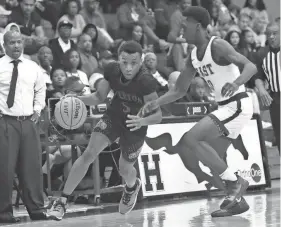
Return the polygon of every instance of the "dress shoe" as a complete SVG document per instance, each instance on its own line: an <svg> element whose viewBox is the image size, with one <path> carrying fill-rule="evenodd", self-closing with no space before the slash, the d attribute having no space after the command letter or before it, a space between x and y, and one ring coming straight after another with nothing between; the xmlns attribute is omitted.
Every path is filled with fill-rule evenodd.
<svg viewBox="0 0 281 227"><path fill-rule="evenodd" d="M16 223L20 222L20 218L16 217L15 217L10 213L3 213L1 214L0 215L0 223Z"/></svg>

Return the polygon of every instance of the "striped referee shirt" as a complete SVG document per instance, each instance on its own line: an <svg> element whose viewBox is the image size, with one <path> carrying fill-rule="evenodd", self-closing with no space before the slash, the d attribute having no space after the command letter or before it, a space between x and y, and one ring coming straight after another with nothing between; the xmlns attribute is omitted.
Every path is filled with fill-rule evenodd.
<svg viewBox="0 0 281 227"><path fill-rule="evenodd" d="M266 47L260 50L261 51L259 55L260 58L257 65L258 67L258 78L263 80L267 80L268 81L271 92L280 92L281 88L281 68L280 63L281 65L280 58L280 48L276 49L271 49L270 47Z"/></svg>

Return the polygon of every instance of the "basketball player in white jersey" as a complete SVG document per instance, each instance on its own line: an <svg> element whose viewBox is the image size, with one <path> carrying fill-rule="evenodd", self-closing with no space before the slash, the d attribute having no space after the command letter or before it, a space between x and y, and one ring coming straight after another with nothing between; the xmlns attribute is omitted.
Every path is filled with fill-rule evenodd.
<svg viewBox="0 0 281 227"><path fill-rule="evenodd" d="M141 115L147 114L163 105L173 102L177 100L185 95L190 85L192 80L197 72L206 80L215 95L215 98L219 105L218 109L202 119L189 131L182 138L183 142L187 147L195 152L201 162L208 166L213 171L219 173L220 177L225 181L228 194L221 205L219 210L212 213L212 217L220 217L243 213L250 208L242 196L245 193L249 183L229 169L224 161L219 157L214 149L209 145L209 141L219 137L237 138L243 128L250 120L253 114L253 108L252 99L246 91L244 85L257 71L256 66L245 57L235 51L231 45L222 39L215 37L208 37L207 28L210 23L210 16L207 10L201 7L189 7L183 14L186 18L183 24L185 30L184 37L188 43L194 44L195 46L186 64L185 68L179 77L174 88L156 100L148 103L143 107ZM237 66L242 66L243 70L241 74Z"/></svg>

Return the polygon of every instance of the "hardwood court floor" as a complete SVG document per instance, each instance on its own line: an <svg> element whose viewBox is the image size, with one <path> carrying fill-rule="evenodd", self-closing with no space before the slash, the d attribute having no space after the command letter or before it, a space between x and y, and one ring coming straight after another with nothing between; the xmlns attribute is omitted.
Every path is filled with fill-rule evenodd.
<svg viewBox="0 0 281 227"><path fill-rule="evenodd" d="M250 193L245 197L251 208L248 212L238 216L212 219L209 213L217 209L221 201L221 198L212 198L211 200L203 199L191 199L173 202L166 202L162 201L154 202L148 202L148 205L143 206L138 203L138 207L129 214L125 216L115 213L102 214L96 215L72 218L65 219L59 222L53 221L23 223L15 226L26 227L43 227L47 226L54 227L268 227L280 227L280 181L272 181L273 188L266 191Z"/></svg>

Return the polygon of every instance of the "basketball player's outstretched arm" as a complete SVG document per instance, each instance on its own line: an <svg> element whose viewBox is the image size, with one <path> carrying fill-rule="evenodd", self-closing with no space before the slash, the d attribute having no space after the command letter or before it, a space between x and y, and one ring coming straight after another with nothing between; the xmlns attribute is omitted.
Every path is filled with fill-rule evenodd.
<svg viewBox="0 0 281 227"><path fill-rule="evenodd" d="M231 96L239 87L240 86L246 83L251 77L257 73L257 69L255 65L248 59L244 56L239 53L226 41L222 39L217 39L213 41L213 46L216 54L219 58L223 58L230 63L232 63L238 66L239 67L243 68L243 70L240 76L231 84L227 83L222 89L222 95L227 96Z"/></svg>
<svg viewBox="0 0 281 227"><path fill-rule="evenodd" d="M167 93L160 97L156 100L149 102L143 106L143 114L146 114L151 112L163 105L165 105L173 102L181 98L186 94L191 83L193 78L195 77L196 71L193 66L191 60L191 59L190 55L187 61L185 69L183 70L177 80L176 84L173 89L169 90Z"/></svg>
<svg viewBox="0 0 281 227"><path fill-rule="evenodd" d="M111 89L109 84L107 80L103 79L102 80L101 79L97 85L97 91L89 95L83 96L79 96L79 100L80 99L86 104L84 105L93 106L103 103L107 97Z"/></svg>
<svg viewBox="0 0 281 227"><path fill-rule="evenodd" d="M161 122L162 120L162 112L160 108L158 108L154 113L147 116L143 115L141 109L140 111L136 116L132 115L128 115L128 119L126 122L128 128L130 128L130 131L134 131L139 129L140 127L145 126L157 124ZM155 92L152 93L144 96L144 102L147 103L156 100L158 97L157 93Z"/></svg>

